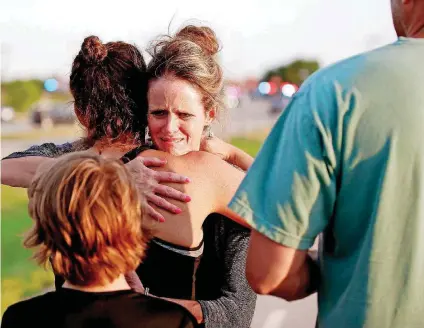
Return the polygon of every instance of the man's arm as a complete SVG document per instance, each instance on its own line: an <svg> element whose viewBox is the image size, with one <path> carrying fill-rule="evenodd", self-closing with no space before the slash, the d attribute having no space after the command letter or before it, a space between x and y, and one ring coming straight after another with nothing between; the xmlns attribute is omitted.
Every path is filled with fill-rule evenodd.
<svg viewBox="0 0 424 328"><path fill-rule="evenodd" d="M246 275L250 285L257 294L267 294L279 297L289 301L297 300L306 297L315 292L316 292L319 280L319 269L317 264L309 255L307 251L294 249L277 243L264 236L256 231L252 231L251 239L248 254L246 269Z"/></svg>
<svg viewBox="0 0 424 328"><path fill-rule="evenodd" d="M336 138L331 133L337 132L337 121L333 120L333 108L327 108L333 103L331 97L327 97L328 92L306 89L296 95L279 119L262 147L260 152L228 207L239 215L233 217L238 222L244 219L253 229L246 268L246 274L249 282L255 291L262 294L270 294L289 300L296 300L307 296L315 291L320 277L320 272L308 253L317 236L325 230L332 216L337 192L337 187L339 143L335 142ZM320 95L318 100L314 95Z"/></svg>

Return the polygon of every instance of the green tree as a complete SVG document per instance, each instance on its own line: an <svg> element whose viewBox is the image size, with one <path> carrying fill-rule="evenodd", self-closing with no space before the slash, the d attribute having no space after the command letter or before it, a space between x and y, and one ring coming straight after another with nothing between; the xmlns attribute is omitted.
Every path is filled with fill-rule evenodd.
<svg viewBox="0 0 424 328"><path fill-rule="evenodd" d="M40 80L34 80L17 80L9 82L5 82L1 84L2 105L10 106L14 108L17 112L23 112L28 111L31 105L39 101L43 93L43 82Z"/></svg>
<svg viewBox="0 0 424 328"><path fill-rule="evenodd" d="M285 66L281 66L266 72L262 80L268 81L272 78L277 76L281 78L283 81L288 82L294 83L300 86L306 78L314 72L319 69L319 63L314 60L310 61L302 60L296 60Z"/></svg>

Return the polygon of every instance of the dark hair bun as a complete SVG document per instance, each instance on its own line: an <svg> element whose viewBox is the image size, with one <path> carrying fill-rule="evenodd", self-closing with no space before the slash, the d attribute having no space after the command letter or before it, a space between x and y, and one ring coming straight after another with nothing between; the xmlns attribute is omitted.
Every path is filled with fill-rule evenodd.
<svg viewBox="0 0 424 328"><path fill-rule="evenodd" d="M192 25L188 25L179 31L176 35L177 38L186 39L191 41L195 43L202 48L205 53L209 55L215 55L219 50L219 45L218 41L214 32L211 28L204 26L200 27Z"/></svg>
<svg viewBox="0 0 424 328"><path fill-rule="evenodd" d="M90 36L85 38L81 47L81 52L83 57L87 63L94 64L99 64L107 57L108 51L106 47L97 36Z"/></svg>

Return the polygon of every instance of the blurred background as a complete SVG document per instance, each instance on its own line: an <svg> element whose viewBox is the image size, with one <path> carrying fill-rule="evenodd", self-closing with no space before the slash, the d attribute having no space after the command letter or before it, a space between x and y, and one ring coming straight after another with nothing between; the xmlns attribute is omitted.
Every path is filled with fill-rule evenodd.
<svg viewBox="0 0 424 328"><path fill-rule="evenodd" d="M280 0L217 0L213 2L194 0L176 1L166 0L149 2L122 0L118 2L92 1L15 0L2 3L0 12L1 114L1 157L36 144L48 141L58 143L74 140L83 134L75 122L68 82L72 60L79 50L84 37L95 34L104 42L120 40L133 43L144 49L157 35L175 31L187 22L206 24L214 29L223 47L219 55L225 73L228 108L214 128L216 133L252 154L256 154L273 124L305 79L320 68L352 55L375 48L395 40L395 34L392 26L389 0L300 0L296 1ZM22 234L32 225L27 213L27 199L25 190L1 186L1 313L12 303L48 290L52 284L52 274L47 270L37 267L21 244ZM316 297L312 296L304 300L290 303L271 297L259 297L252 327L314 327L316 314Z"/></svg>

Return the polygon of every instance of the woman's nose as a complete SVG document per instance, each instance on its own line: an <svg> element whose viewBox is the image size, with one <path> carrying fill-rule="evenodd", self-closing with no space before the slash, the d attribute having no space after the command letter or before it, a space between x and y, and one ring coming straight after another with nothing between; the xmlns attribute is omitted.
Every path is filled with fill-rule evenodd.
<svg viewBox="0 0 424 328"><path fill-rule="evenodd" d="M170 115L167 121L166 127L165 127L167 131L172 133L178 131L179 123L178 124L178 119L172 115Z"/></svg>

